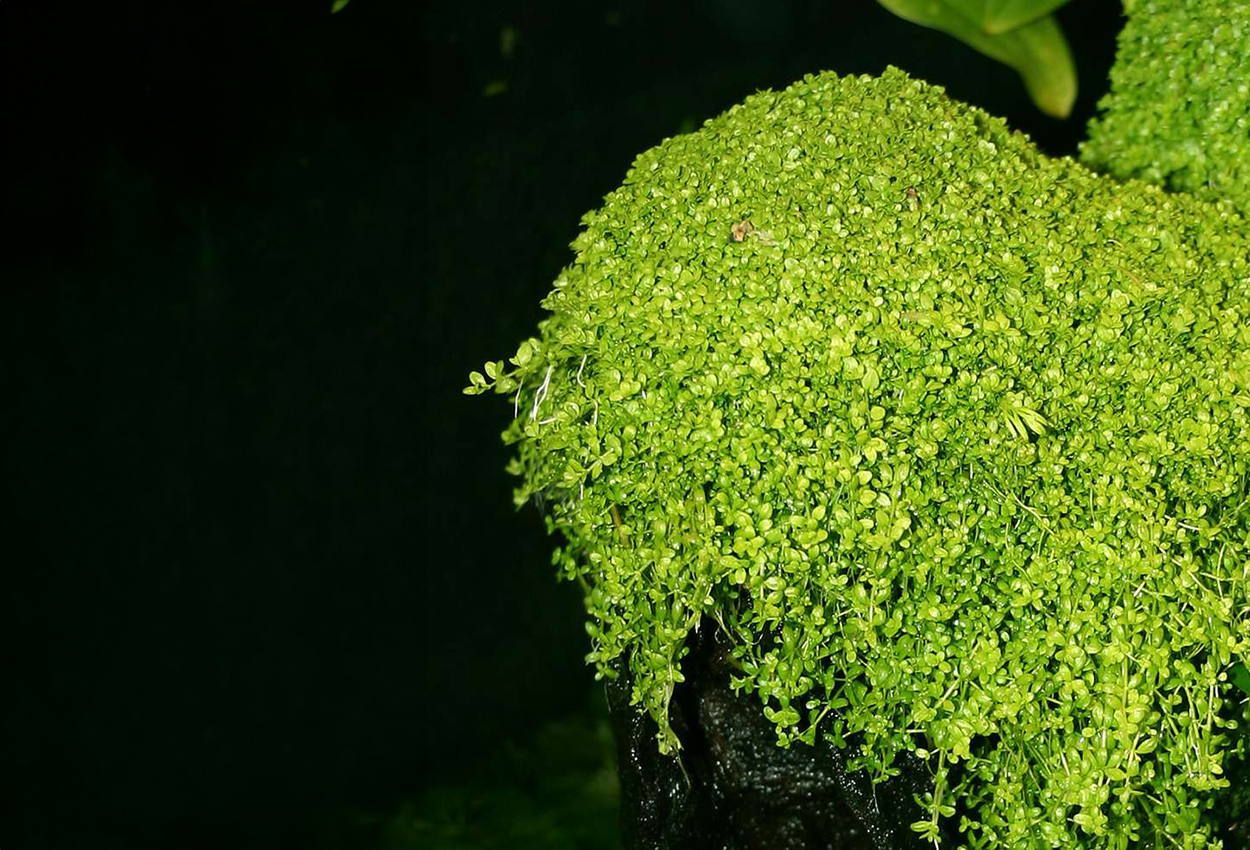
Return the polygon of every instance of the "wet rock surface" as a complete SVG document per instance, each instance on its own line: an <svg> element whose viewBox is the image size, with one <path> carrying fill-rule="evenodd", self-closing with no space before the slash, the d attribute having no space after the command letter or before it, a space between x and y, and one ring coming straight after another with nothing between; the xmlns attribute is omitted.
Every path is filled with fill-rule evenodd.
<svg viewBox="0 0 1250 850"><path fill-rule="evenodd" d="M920 761L905 752L897 761L903 773L873 789L867 776L847 772L845 752L827 741L783 749L777 746L775 729L755 697L735 694L729 686L733 667L729 650L707 623L691 640L691 651L681 666L687 680L675 691L669 717L684 746L678 758L658 753L655 723L629 703L631 683L625 665L617 663L618 679L607 683L607 697L618 753L624 850L885 850L924 847L909 826L924 815L913 799L930 788L928 772ZM1216 805L1217 835L1227 850L1250 850L1250 823L1245 802L1233 803L1233 796L1250 781L1250 763L1236 758L1228 765L1231 788ZM949 819L943 834L943 846L957 846L958 838Z"/></svg>
<svg viewBox="0 0 1250 850"><path fill-rule="evenodd" d="M845 752L825 740L814 746L795 744L786 750L777 746L775 729L755 697L730 690L731 658L727 646L717 639L713 628L704 627L692 638L691 651L681 666L687 679L674 693L669 715L683 746L679 759L658 753L655 723L629 704L630 684L625 666L618 666L619 678L608 684L608 701L617 742L621 789L623 845L628 850L802 850L915 848L922 846L908 825L924 816L913 797L929 789L929 773L921 762L907 753L898 758L902 773L874 789L866 775L847 772Z"/></svg>

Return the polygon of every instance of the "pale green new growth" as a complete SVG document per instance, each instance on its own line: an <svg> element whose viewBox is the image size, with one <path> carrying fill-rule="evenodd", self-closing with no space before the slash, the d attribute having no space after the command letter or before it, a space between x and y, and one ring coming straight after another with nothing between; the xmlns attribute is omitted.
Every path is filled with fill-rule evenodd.
<svg viewBox="0 0 1250 850"><path fill-rule="evenodd" d="M709 621L732 641L742 674L733 683L762 701L783 745L827 735L852 745L874 777L887 777L900 750L919 751L936 775L921 836L957 812L969 847L1205 845L1210 831L1202 816L1230 748L1221 709L1240 695L1226 679L1231 664L1250 655L1250 242L1246 220L1232 207L1097 176L1069 159L1049 159L999 121L891 68L880 78L813 75L781 93L766 92L639 156L621 188L585 218L574 259L544 303L552 314L507 364L490 362L469 391L495 390L513 399L518 504L542 493L552 527L568 539L555 560L564 576L585 581L593 662L604 676L623 657L634 675L634 700L659 723L664 750L680 746L666 718L689 633Z"/></svg>
<svg viewBox="0 0 1250 850"><path fill-rule="evenodd" d="M1250 0L1124 0L1128 21L1119 37L1117 60L1111 71L1111 92L1098 104L1104 113L1090 125L1089 139L1082 147L1082 161L1092 168L1124 178L1133 177L1207 198L1232 200L1245 213L1250 211Z"/></svg>

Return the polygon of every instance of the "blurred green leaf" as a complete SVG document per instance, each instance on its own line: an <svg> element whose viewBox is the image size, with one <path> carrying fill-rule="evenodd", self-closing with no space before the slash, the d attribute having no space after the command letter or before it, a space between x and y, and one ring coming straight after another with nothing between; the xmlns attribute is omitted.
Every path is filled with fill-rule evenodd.
<svg viewBox="0 0 1250 850"><path fill-rule="evenodd" d="M1250 670L1248 670L1246 664L1242 662L1236 662L1231 669L1231 680L1241 690L1250 695Z"/></svg>
<svg viewBox="0 0 1250 850"><path fill-rule="evenodd" d="M1048 15L1067 3L1069 0L957 0L960 6L980 7L980 14L972 19L979 21L983 30L990 34L998 34L1017 28Z"/></svg>
<svg viewBox="0 0 1250 850"><path fill-rule="evenodd" d="M1065 119L1071 112L1077 92L1076 70L1069 46L1054 16L1029 17L1037 10L1060 5L1056 0L877 0L882 6L905 20L945 32L980 52L1015 69L1020 74L1033 101L1045 114ZM1030 22L1002 31L990 32L1018 19Z"/></svg>
<svg viewBox="0 0 1250 850"><path fill-rule="evenodd" d="M349 0L334 0L331 10L331 15L340 11L351 1Z"/></svg>
<svg viewBox="0 0 1250 850"><path fill-rule="evenodd" d="M566 717L549 722L519 741L507 741L480 761L467 764L444 784L432 785L402 801L388 813L366 818L357 817L353 830L341 828L339 832L358 841L353 846L370 846L385 850L523 850L619 850L619 792L614 745L606 704L601 691L592 691L587 707Z"/></svg>

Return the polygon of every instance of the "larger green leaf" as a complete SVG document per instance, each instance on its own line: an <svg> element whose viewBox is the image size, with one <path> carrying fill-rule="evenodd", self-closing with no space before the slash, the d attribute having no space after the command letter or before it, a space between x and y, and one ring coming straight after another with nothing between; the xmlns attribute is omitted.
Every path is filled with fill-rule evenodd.
<svg viewBox="0 0 1250 850"><path fill-rule="evenodd" d="M978 15L967 15L970 19L979 21L983 30L989 34L998 34L1017 28L1046 16L1067 3L1069 0L951 0L960 8L967 7L980 10Z"/></svg>
<svg viewBox="0 0 1250 850"><path fill-rule="evenodd" d="M1236 686L1250 696L1250 674L1245 663L1238 662L1233 665L1231 672L1231 680Z"/></svg>
<svg viewBox="0 0 1250 850"><path fill-rule="evenodd" d="M946 6L986 34L994 35L1018 28L1044 17L1066 4L1070 0L930 0L926 2L909 3L911 7L931 16L939 13L937 7Z"/></svg>
<svg viewBox="0 0 1250 850"><path fill-rule="evenodd" d="M988 32L987 27L999 28L1005 22L1027 18L1033 9L1060 5L1054 0L877 0L881 5L906 20L945 32L980 52L1015 69L1020 74L1033 101L1045 114L1065 119L1071 112L1077 93L1076 68L1067 42L1053 14L1034 18L1027 23L1001 32Z"/></svg>

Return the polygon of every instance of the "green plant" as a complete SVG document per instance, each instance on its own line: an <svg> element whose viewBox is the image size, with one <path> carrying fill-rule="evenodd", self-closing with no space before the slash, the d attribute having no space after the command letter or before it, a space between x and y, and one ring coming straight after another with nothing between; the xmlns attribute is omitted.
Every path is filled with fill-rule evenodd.
<svg viewBox="0 0 1250 850"><path fill-rule="evenodd" d="M1020 74L1033 101L1040 110L1055 118L1068 118L1077 94L1077 75L1070 49L1053 12L1069 0L877 0L881 5L901 18L945 32L985 55L1011 67Z"/></svg>
<svg viewBox="0 0 1250 850"><path fill-rule="evenodd" d="M1187 3L1150 4L1139 0L1124 0L1129 19L1119 37L1117 61L1111 71L1111 92L1100 104L1104 113L1090 125L1089 139L1082 147L1082 160L1092 168L1124 178L1137 177L1173 190L1189 192L1207 199L1230 199L1245 213L1250 211L1250 51L1250 3L1245 0L1193 0Z"/></svg>
<svg viewBox="0 0 1250 850"><path fill-rule="evenodd" d="M1235 205L1098 175L1068 159L1049 159L998 120L892 68L879 78L812 75L781 93L760 92L704 126L643 153L573 244L576 255L543 304L553 313L507 362L489 362L467 390L511 396L518 504L542 494L551 528L567 540L554 559L564 577L584 583L594 664L603 677L623 658L634 676L634 700L658 722L662 751L679 748L667 715L690 631L712 621L733 642L740 670L733 685L760 698L783 746L830 735L879 781L904 749L926 758L935 778L917 834L937 844L939 820L955 817L968 847L1210 845L1210 809L1228 758L1245 752L1243 675L1250 639L1250 225Z"/></svg>

